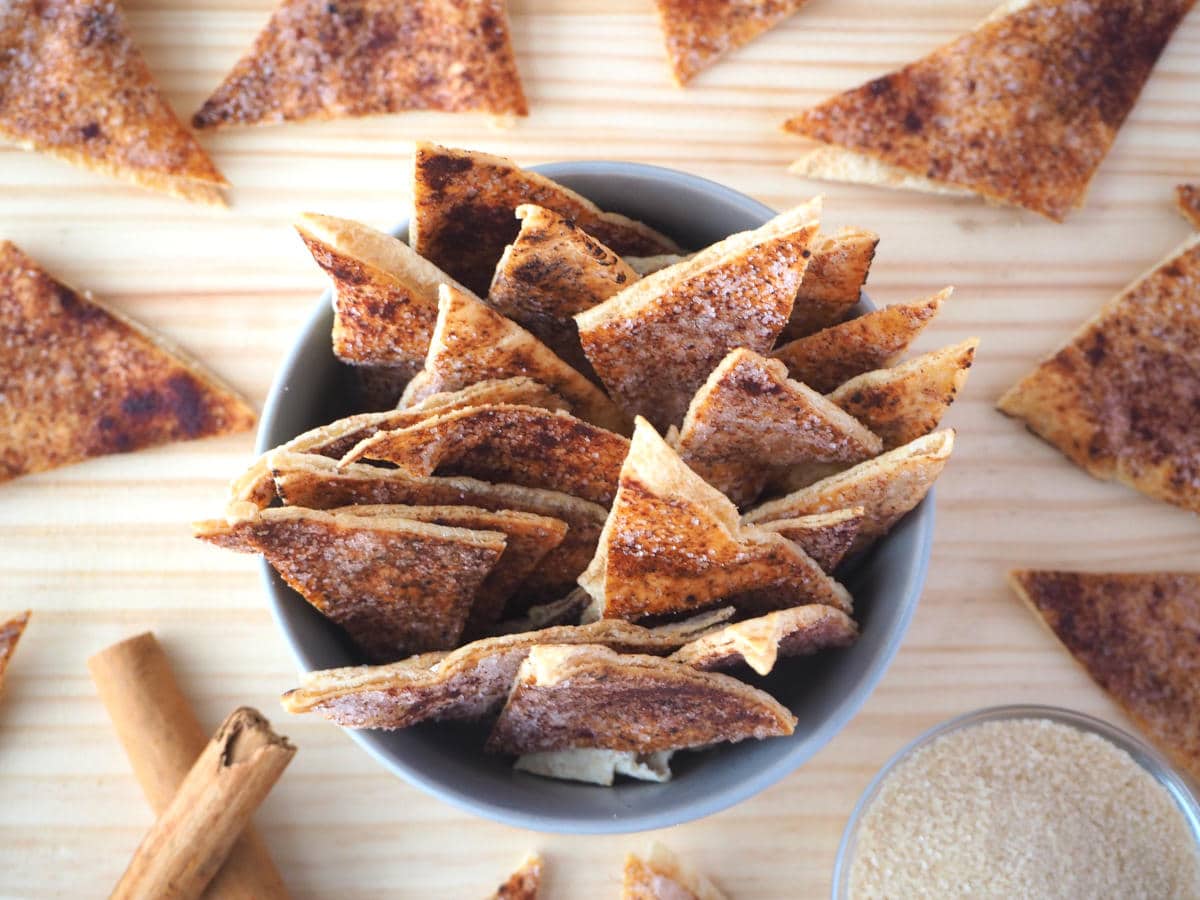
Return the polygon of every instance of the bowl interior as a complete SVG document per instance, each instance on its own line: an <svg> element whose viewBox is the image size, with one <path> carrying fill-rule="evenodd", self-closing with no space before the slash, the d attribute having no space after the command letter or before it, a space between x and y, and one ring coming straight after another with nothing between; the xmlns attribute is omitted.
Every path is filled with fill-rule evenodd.
<svg viewBox="0 0 1200 900"><path fill-rule="evenodd" d="M769 677L751 679L791 709L799 720L794 736L675 755L673 780L665 784L622 782L611 788L554 781L512 771L509 759L483 754L486 727L433 723L398 732L352 731L352 737L388 768L435 796L481 815L533 830L587 833L626 832L670 826L715 812L753 795L800 766L835 735L862 705L895 654L919 598L929 553L933 522L932 494L867 554L837 574L854 596L862 636L853 647L804 659L783 660ZM670 170L624 163L561 163L536 169L588 197L602 207L645 221L690 248L699 248L739 231L755 228L774 216L771 208L714 183ZM331 355L332 311L328 292L318 305L276 379L263 414L258 439L259 451L274 447L308 429L348 414L350 387L347 369ZM273 613L299 665L305 670L360 664L342 634L262 564ZM406 227L395 232L405 240Z"/></svg>

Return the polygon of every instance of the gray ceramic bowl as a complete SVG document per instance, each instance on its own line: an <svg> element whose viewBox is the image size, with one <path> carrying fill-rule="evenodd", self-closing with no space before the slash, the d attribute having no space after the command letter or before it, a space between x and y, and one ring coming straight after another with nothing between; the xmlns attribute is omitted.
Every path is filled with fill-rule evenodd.
<svg viewBox="0 0 1200 900"><path fill-rule="evenodd" d="M619 833L667 827L715 813L762 791L806 762L847 724L875 687L897 651L922 591L933 529L932 494L866 556L838 574L853 594L863 635L853 647L806 659L784 660L768 678L752 678L792 710L800 721L792 737L741 743L704 752L679 754L673 762L675 777L669 784L622 783L610 788L554 781L512 771L508 759L485 755L481 749L486 732L483 727L433 723L400 732L352 731L352 738L389 769L426 792L480 816L533 830L574 833ZM545 165L536 170L578 191L602 207L647 222L690 248L699 248L735 232L755 228L774 216L771 208L713 182L671 170L627 163L582 162ZM258 445L260 452L347 413L347 373L330 352L331 297L323 295L272 387L261 421ZM300 667L305 670L360 664L335 628L284 584L264 562L263 571L273 613ZM406 239L406 225L395 232Z"/></svg>

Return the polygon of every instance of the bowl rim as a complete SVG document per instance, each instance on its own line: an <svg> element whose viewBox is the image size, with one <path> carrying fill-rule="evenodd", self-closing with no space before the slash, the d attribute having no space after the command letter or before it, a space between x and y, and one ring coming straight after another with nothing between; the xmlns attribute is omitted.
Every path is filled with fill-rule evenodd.
<svg viewBox="0 0 1200 900"><path fill-rule="evenodd" d="M855 687L838 701L833 713L770 764L731 785L658 810L636 812L610 819L579 815L532 813L476 796L467 791L435 779L393 755L372 739L376 730L341 728L351 739L388 770L416 788L460 810L507 825L545 833L578 834L621 834L672 827L713 815L757 795L797 770L827 745L857 715L890 666L907 633L921 597L927 575L935 527L935 489L931 488L921 503L905 517L917 517L919 528L916 564L894 594L902 608L889 637L869 663ZM778 214L771 207L718 182L675 169L634 162L581 160L540 164L525 168L550 178L596 176L650 181L713 194L755 216L772 217ZM270 436L288 393L286 379L307 352L304 340L330 312L333 290L327 287L303 323L297 337L280 363L267 394L256 435L255 452L261 455L277 446ZM259 570L273 619L298 670L304 674L314 669L314 660L301 643L285 615L273 570L264 558L259 560ZM388 231L395 237L407 231L411 216ZM869 308L874 308L864 291L861 301ZM791 736L775 740L793 741Z"/></svg>
<svg viewBox="0 0 1200 900"><path fill-rule="evenodd" d="M916 752L941 737L988 722L1041 719L1069 726L1085 733L1097 735L1125 752L1166 790L1184 818L1198 853L1200 853L1200 801L1187 780L1160 752L1140 737L1099 718L1069 708L1038 704L1007 704L976 709L947 719L925 730L894 753L875 774L858 799L846 823L837 849L830 894L831 900L849 900L850 869L857 843L858 830L866 813L893 771Z"/></svg>

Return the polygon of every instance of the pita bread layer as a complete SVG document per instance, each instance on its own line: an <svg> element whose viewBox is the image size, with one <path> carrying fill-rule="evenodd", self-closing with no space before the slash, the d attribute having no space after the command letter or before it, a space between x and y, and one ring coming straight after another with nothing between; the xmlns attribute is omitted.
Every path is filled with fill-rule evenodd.
<svg viewBox="0 0 1200 900"><path fill-rule="evenodd" d="M1181 184L1176 187L1176 201L1178 210L1195 228L1200 229L1200 185L1188 184Z"/></svg>
<svg viewBox="0 0 1200 900"><path fill-rule="evenodd" d="M524 170L505 158L477 152L447 148L428 142L417 142L414 155L414 213L410 226L410 242L416 251L481 296L487 292L497 263L507 246L516 238L519 227L514 211L523 204L535 204L568 218L617 254L643 256L680 252L677 244L647 226L619 214L604 212L584 197L539 174Z"/></svg>
<svg viewBox="0 0 1200 900"><path fill-rule="evenodd" d="M1122 708L1156 746L1194 779L1200 778L1200 624L1200 575L1191 573L1092 574L1088 573L1019 570L1011 573L1012 586L1091 676Z"/></svg>
<svg viewBox="0 0 1200 900"><path fill-rule="evenodd" d="M222 188L229 185L165 101L133 39L120 5L104 0L8 0L0 9L0 138L65 161L146 188L194 201L223 206Z"/></svg>
<svg viewBox="0 0 1200 900"><path fill-rule="evenodd" d="M600 645L540 645L533 647L518 670L512 689L486 744L487 751L517 754L590 748L647 753L792 734L797 719L769 695L735 679L641 654L621 654Z"/></svg>
<svg viewBox="0 0 1200 900"><path fill-rule="evenodd" d="M863 506L764 523L760 526L765 530L777 532L798 545L826 572L832 573L849 552L854 542L865 514Z"/></svg>
<svg viewBox="0 0 1200 900"><path fill-rule="evenodd" d="M382 0L281 0L255 42L193 117L193 127L206 128L373 115L413 110L468 111L527 115L527 107L509 37L504 0L426 0L420 3L393 3Z"/></svg>
<svg viewBox="0 0 1200 900"><path fill-rule="evenodd" d="M5 673L18 644L28 624L31 614L29 610L10 619L0 623L0 692L3 688Z"/></svg>
<svg viewBox="0 0 1200 900"><path fill-rule="evenodd" d="M310 604L343 628L372 661L393 660L415 652L448 649L458 642L476 593L505 550L505 535L500 532L444 527L395 516L367 516L293 508L257 509L247 503L241 517L197 523L194 534L201 539L232 550L262 554L283 579Z"/></svg>
<svg viewBox="0 0 1200 900"><path fill-rule="evenodd" d="M1053 445L1092 476L1105 480L1118 480L1150 496L1195 511L1200 511L1200 235L1195 235L1157 267L1131 285L1078 330L1069 342L1000 398L999 409L1024 421L1028 428Z"/></svg>
<svg viewBox="0 0 1200 900"><path fill-rule="evenodd" d="M1089 184L1134 103L1166 43L1195 0L1040 0L994 18L914 63L833 98L787 121L785 129L931 181L968 189L992 201L1024 207L1060 222L1071 209L1081 205Z"/></svg>
<svg viewBox="0 0 1200 900"><path fill-rule="evenodd" d="M643 859L633 854L627 855L624 868L621 900L717 900L725 900L725 896L707 878L683 863L663 845L655 841L647 858Z"/></svg>
<svg viewBox="0 0 1200 900"><path fill-rule="evenodd" d="M813 252L796 297L789 320L780 336L780 341L790 341L843 321L858 303L880 238L872 232L856 228L844 228L831 235L820 235L814 243Z"/></svg>
<svg viewBox="0 0 1200 900"><path fill-rule="evenodd" d="M674 751L644 754L584 748L570 750L522 755L513 764L514 770L549 778L609 786L613 784L618 774L643 781L663 783L671 780L672 774L668 763Z"/></svg>
<svg viewBox="0 0 1200 900"><path fill-rule="evenodd" d="M953 288L946 288L931 297L910 303L885 307L780 346L771 355L785 364L792 378L821 393L829 393L848 380L863 373L892 366L939 311L942 304L952 293Z"/></svg>
<svg viewBox="0 0 1200 900"><path fill-rule="evenodd" d="M91 457L127 452L172 442L247 431L253 427L256 415L246 402L196 363L128 318L56 280L10 242L0 242L0 421L0 481L83 461Z"/></svg>
<svg viewBox="0 0 1200 900"><path fill-rule="evenodd" d="M529 854L512 874L497 890L492 896L490 900L536 900L540 889L543 864L542 858L536 854Z"/></svg>

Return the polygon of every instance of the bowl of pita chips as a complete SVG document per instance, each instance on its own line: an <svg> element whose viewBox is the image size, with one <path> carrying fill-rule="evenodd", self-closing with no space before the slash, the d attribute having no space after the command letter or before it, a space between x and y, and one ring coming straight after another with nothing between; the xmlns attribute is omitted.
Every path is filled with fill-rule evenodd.
<svg viewBox="0 0 1200 900"><path fill-rule="evenodd" d="M234 484L225 517L196 525L200 539L260 556L273 612L304 674L282 700L289 713L328 718L395 773L435 796L488 818L545 832L626 832L675 825L738 803L793 771L838 733L867 698L897 649L921 592L933 529L932 484L948 460L955 437L939 420L963 384L974 341L905 359L907 347L943 304L949 291L874 311L860 296L878 238L862 228L821 231L819 198L780 214L720 185L674 171L624 163L563 163L525 170L499 157L419 143L415 155L414 216L391 235L326 215L303 215L296 228L334 288L322 298L277 378L263 416L258 458Z"/></svg>

